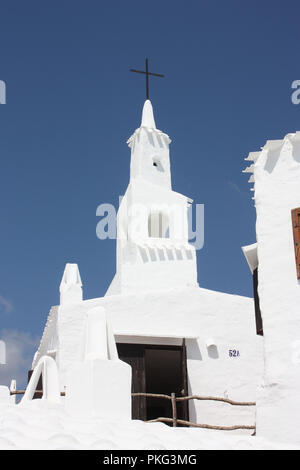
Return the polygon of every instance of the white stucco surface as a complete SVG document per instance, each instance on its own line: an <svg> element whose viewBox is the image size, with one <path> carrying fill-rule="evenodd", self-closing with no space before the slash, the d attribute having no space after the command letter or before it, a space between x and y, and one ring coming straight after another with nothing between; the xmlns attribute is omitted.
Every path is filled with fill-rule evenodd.
<svg viewBox="0 0 300 470"><path fill-rule="evenodd" d="M95 416L110 419L131 420L131 383L132 371L130 366L119 359L114 337L109 326L105 309L100 305L89 310L85 320L84 336L80 342L84 345L83 354L77 361L73 361L67 369L65 388L66 392L65 404L67 411L76 416Z"/></svg>
<svg viewBox="0 0 300 470"><path fill-rule="evenodd" d="M85 417L90 416L99 417L114 420L131 420L131 367L123 361L117 360L94 359L86 362L77 362L71 367L67 374L66 390L67 394L65 400L66 410L72 415Z"/></svg>
<svg viewBox="0 0 300 470"><path fill-rule="evenodd" d="M1 386L0 384L0 403L8 403L12 400L10 400L10 395L9 388L6 386Z"/></svg>
<svg viewBox="0 0 300 470"><path fill-rule="evenodd" d="M83 359L83 345L86 318L89 311L97 306L104 307L113 332L119 342L150 344L181 344L181 338L186 338L189 393L194 394L227 397L239 401L256 401L256 387L261 382L262 368L262 338L256 335L253 299L197 288L186 288L144 293L139 295L117 295L84 301L77 304L59 306L54 321L50 322L52 333L49 337L49 347L53 348L52 337L57 337L56 347L58 352L56 359L59 367L62 391L66 383L67 372L75 362ZM192 402L190 406L190 417L192 421L200 419L214 425L255 424L255 407L233 407L227 404L211 402ZM36 360L48 351L47 335L46 330ZM215 342L215 348L207 348L206 341L213 337ZM239 350L239 357L230 357L229 350Z"/></svg>
<svg viewBox="0 0 300 470"><path fill-rule="evenodd" d="M227 450L280 449L300 449L295 446L277 442L276 443L254 436L233 435L229 433L188 428L172 428L161 423L146 423L136 420L126 422L87 417L75 417L69 414L62 405L54 405L42 400L35 400L22 407L0 404L0 450L33 449L51 449L62 450L77 449L96 450L133 449L158 450L187 449L212 450L223 449Z"/></svg>
<svg viewBox="0 0 300 470"><path fill-rule="evenodd" d="M291 215L291 210L300 207L300 131L286 136L282 140L268 141L261 151L254 153L254 162L248 172L253 172L254 196L257 215L256 231L257 235L258 279L258 291L263 322L264 340L264 372L263 381L259 390L257 412L257 433L268 438L300 443L300 404L299 400L300 380L300 343L299 339L300 323L300 283L297 279Z"/></svg>

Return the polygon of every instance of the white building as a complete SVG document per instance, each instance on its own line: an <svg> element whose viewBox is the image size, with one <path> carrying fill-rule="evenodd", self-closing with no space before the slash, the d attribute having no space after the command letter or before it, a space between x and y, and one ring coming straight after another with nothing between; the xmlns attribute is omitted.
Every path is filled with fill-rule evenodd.
<svg viewBox="0 0 300 470"><path fill-rule="evenodd" d="M239 401L255 401L257 387L261 383L263 359L263 338L256 331L253 299L204 289L197 285L197 266L195 249L188 241L187 209L192 200L172 189L169 151L170 139L166 134L156 128L151 102L147 100L144 105L141 125L127 141L131 151L130 179L128 187L119 209L117 221L117 259L116 274L105 296L93 299L83 300L80 274L76 264L67 264L60 286L60 305L51 308L39 348L33 362L33 369L44 354L55 358L59 371L61 391L66 391L68 373L83 356L87 314L96 307L103 307L117 343L120 358L132 366L132 391L137 392L147 392L183 395L192 394L230 398ZM255 407L242 407L210 401L190 401L188 406L179 407L178 418L188 418L194 422L216 425L255 425ZM143 420L170 415L169 402L155 399L133 398L132 416ZM263 243L264 231L259 221L258 234ZM268 276L273 264L263 270L259 275ZM268 248L262 247L259 257L268 256ZM261 303L267 314L268 302L261 297ZM275 244L272 250L285 260ZM264 211L263 202L260 198L259 210ZM282 312L277 314L280 322L284 319ZM274 213L268 215L267 219L273 219ZM291 346L286 343L282 343L282 348ZM299 288L298 283L293 289Z"/></svg>
<svg viewBox="0 0 300 470"><path fill-rule="evenodd" d="M300 382L300 210L300 131L286 136L281 140L267 141L261 151L250 153L247 159L253 163L244 171L251 174L249 181L254 183L254 198L257 214L256 232L257 236L257 243L248 247L244 247L245 254L258 285L256 300L256 314L259 333L264 335L264 371L262 383L258 390L257 403L257 434L272 440L300 443L300 404L299 400Z"/></svg>

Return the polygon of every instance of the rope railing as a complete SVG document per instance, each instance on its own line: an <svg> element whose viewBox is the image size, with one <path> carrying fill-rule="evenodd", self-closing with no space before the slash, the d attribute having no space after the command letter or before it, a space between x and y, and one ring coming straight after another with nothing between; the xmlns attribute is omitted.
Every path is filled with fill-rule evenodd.
<svg viewBox="0 0 300 470"><path fill-rule="evenodd" d="M257 402L242 402L236 401L221 397L205 396L194 395L181 397L176 397L174 392L170 395L136 392L137 393L132 393L132 397L158 398L163 399L171 400L172 404L172 410L173 418L160 417L155 419L145 421L150 423L159 422L172 423L173 427L177 427L177 424L191 427L195 427L205 429L222 430L227 431L243 429L250 430L254 430L256 429L255 425L244 425L222 426L217 426L206 424L200 424L191 422L186 420L178 419L177 414L177 402L181 402L189 400L215 401L219 402L223 402L229 404L233 406L255 406Z"/></svg>
<svg viewBox="0 0 300 470"><path fill-rule="evenodd" d="M179 397L174 398L178 401L192 400L192 399L208 401L210 400L224 402L230 404L234 406L256 406L256 402L244 402L234 401L227 398L220 397L206 396L193 395L189 396ZM173 396L162 394L141 393L137 392L138 393L132 393L132 396L135 397L142 396L146 397L159 398L163 398L171 400Z"/></svg>
<svg viewBox="0 0 300 470"><path fill-rule="evenodd" d="M227 431L243 429L250 430L255 430L255 426L249 425L244 425L222 426L216 426L212 425L204 424L193 423L189 421L178 419L176 421L177 424L185 425L183 426L195 427L204 429L221 430ZM156 418L156 419L145 421L149 423L159 422L174 423L174 422L173 418ZM175 427L177 426L172 426Z"/></svg>
<svg viewBox="0 0 300 470"><path fill-rule="evenodd" d="M170 400L172 405L172 418L162 417L145 421L149 423L160 422L171 423L175 428L179 425L207 429L228 431L237 430L254 430L256 429L255 425L244 425L222 426L195 423L186 420L178 419L177 410L177 402L190 401L188 400L210 401L223 402L235 406L256 406L256 402L244 402L236 401L221 397L206 396L192 395L190 396L176 397L174 392L170 395L139 392L131 394L133 398L139 397L163 399ZM25 390L11 390L9 395L20 395L25 393ZM42 396L44 391L36 389L35 394ZM61 396L65 396L66 392L61 392Z"/></svg>

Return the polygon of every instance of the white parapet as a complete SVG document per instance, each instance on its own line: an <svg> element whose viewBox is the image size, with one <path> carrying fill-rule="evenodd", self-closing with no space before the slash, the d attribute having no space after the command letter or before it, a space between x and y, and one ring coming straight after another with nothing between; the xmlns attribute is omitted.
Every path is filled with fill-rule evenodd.
<svg viewBox="0 0 300 470"><path fill-rule="evenodd" d="M87 316L85 337L84 344L84 357L82 362L76 363L68 373L66 391L66 409L73 415L85 416L87 415L105 418L131 420L131 367L124 362L119 360L116 348L114 337L108 325L104 308L97 307L90 310Z"/></svg>
<svg viewBox="0 0 300 470"><path fill-rule="evenodd" d="M96 359L76 364L69 373L67 382L66 393L66 409L70 414L78 416L95 416L115 420L131 420L131 367L123 361L117 360L110 360Z"/></svg>

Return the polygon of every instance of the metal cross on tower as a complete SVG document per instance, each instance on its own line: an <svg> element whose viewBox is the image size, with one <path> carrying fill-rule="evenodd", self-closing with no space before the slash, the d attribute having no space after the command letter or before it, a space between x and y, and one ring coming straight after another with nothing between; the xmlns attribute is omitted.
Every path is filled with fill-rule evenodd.
<svg viewBox="0 0 300 470"><path fill-rule="evenodd" d="M144 74L146 75L146 98L149 99L149 76L164 77L164 75L155 73L149 72L148 67L148 60L146 57L146 71L142 71L134 69L130 69L131 72L134 72Z"/></svg>

